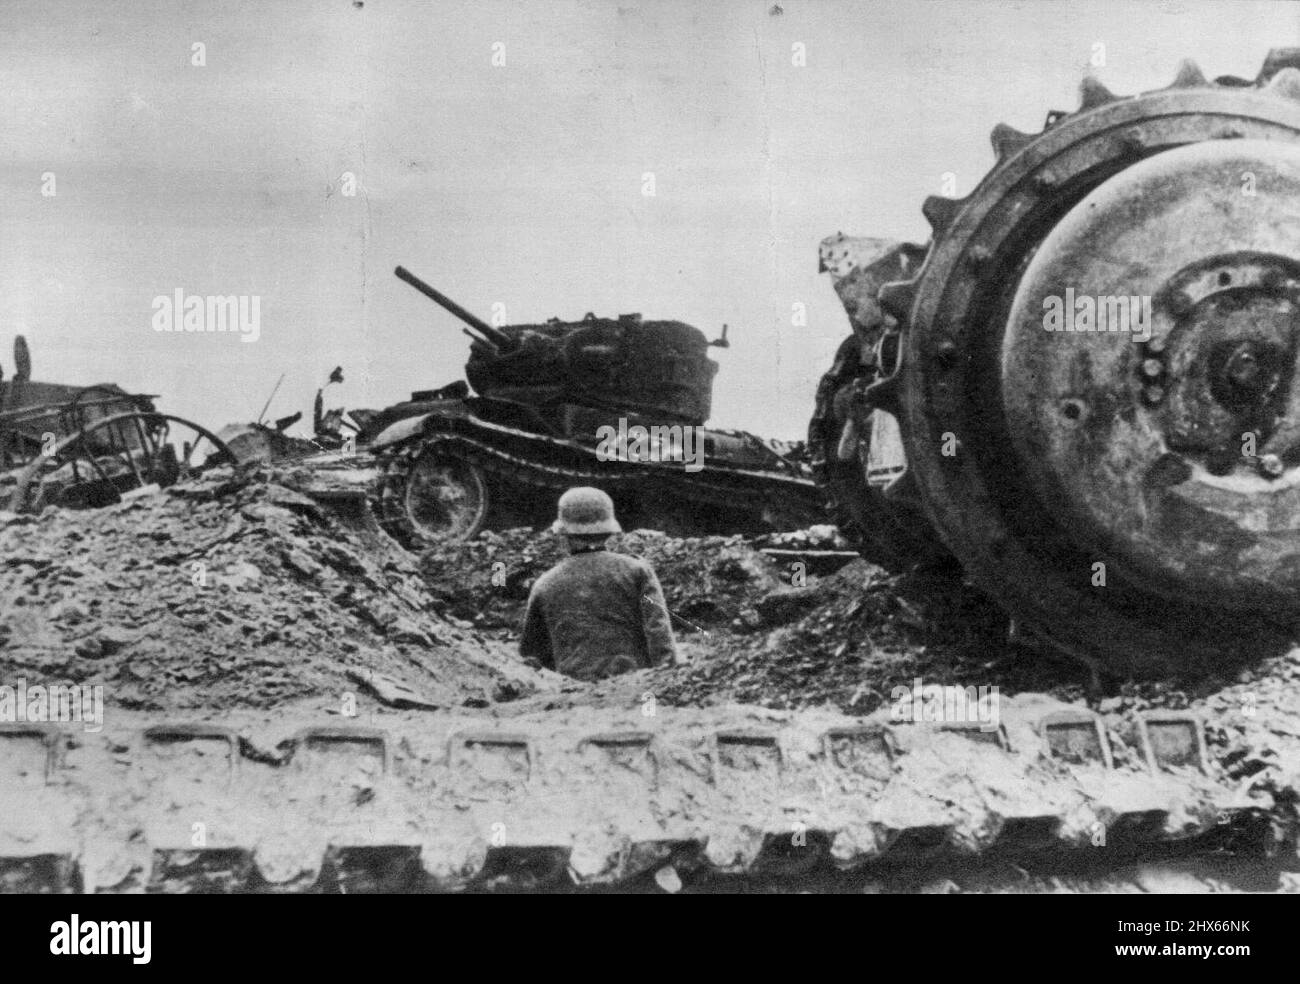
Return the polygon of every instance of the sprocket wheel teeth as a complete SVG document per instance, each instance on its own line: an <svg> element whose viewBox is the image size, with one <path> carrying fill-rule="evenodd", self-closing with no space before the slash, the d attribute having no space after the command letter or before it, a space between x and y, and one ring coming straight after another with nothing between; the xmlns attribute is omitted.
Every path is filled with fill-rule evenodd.
<svg viewBox="0 0 1300 984"><path fill-rule="evenodd" d="M929 244L922 245L906 242L901 244L901 255L905 272L912 263L918 265L923 263L929 251ZM966 199L961 199L963 205Z"/></svg>
<svg viewBox="0 0 1300 984"><path fill-rule="evenodd" d="M1300 101L1300 68L1286 67L1276 72L1264 87L1265 91L1271 94L1294 100Z"/></svg>
<svg viewBox="0 0 1300 984"><path fill-rule="evenodd" d="M1176 75L1170 86L1173 89L1193 88L1206 86L1208 81L1195 61L1190 59L1184 59L1179 64Z"/></svg>
<svg viewBox="0 0 1300 984"><path fill-rule="evenodd" d="M1082 81L1080 87L1081 110L1090 110L1115 101L1119 98L1097 79L1092 76L1086 76Z"/></svg>
<svg viewBox="0 0 1300 984"><path fill-rule="evenodd" d="M995 126L990 135L991 143L999 163L1013 156L1030 143L1033 139L1032 135L1018 130L1004 123L1000 123Z"/></svg>
<svg viewBox="0 0 1300 984"><path fill-rule="evenodd" d="M1286 69L1295 69L1300 68L1300 48L1293 47L1271 49L1268 53L1256 79L1256 84L1262 84Z"/></svg>
<svg viewBox="0 0 1300 984"><path fill-rule="evenodd" d="M901 321L905 321L909 317L916 294L916 285L914 281L897 281L883 285L878 294L879 303L885 311Z"/></svg>
<svg viewBox="0 0 1300 984"><path fill-rule="evenodd" d="M928 196L922 206L922 213L930 224L936 238L944 233L949 227L962 207L963 201L958 199L942 196Z"/></svg>

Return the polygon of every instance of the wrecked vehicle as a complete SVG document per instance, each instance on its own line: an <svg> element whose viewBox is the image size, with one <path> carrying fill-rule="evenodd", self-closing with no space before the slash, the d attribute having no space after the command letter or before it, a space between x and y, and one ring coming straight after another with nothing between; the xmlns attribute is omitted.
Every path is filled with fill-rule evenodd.
<svg viewBox="0 0 1300 984"><path fill-rule="evenodd" d="M25 341L20 335L15 343L15 376L0 382L0 491L10 512L36 512L48 504L70 508L93 508L113 504L134 490L167 487L210 466L235 463L227 445L204 428L185 419L157 412L151 396L127 393L114 384L99 384L85 387L32 381L30 355Z"/></svg>
<svg viewBox="0 0 1300 984"><path fill-rule="evenodd" d="M929 197L922 209L934 232L927 247L834 237L823 242L822 255L855 329L822 382L808 437L815 471L842 529L869 558L891 568L953 559L1017 622L1062 649L1122 675L1217 666L1285 645L1300 616L1300 237L1300 48L1272 51L1256 79L1207 79L1187 62L1167 89L1121 98L1087 79L1078 111L1049 113L1044 130L1030 135L999 124L991 133L997 163L965 199Z"/></svg>
<svg viewBox="0 0 1300 984"><path fill-rule="evenodd" d="M413 393L411 400L366 416L356 444L380 456L383 473L377 487L376 510L380 523L404 544L467 539L481 529L541 523L549 519L555 496L570 485L591 485L609 492L627 523L669 531L747 532L804 527L820 517L820 499L799 447L743 432L705 428L717 364L707 357L708 346L727 344L725 337L709 343L698 329L678 321L645 321L637 314L530 325L490 326L399 266L396 275L464 322L471 340L465 378L440 389Z"/></svg>

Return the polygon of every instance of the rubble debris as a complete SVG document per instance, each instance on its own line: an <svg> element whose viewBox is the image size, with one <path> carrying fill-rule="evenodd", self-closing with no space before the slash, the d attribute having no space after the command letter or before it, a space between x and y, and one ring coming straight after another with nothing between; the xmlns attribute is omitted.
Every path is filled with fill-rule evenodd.
<svg viewBox="0 0 1300 984"><path fill-rule="evenodd" d="M247 480L231 487L218 474L198 483L86 514L52 509L33 521L0 525L0 638L4 639L6 674L107 685L115 705L154 709L268 707L303 698L338 707L343 694L355 690L354 674L367 671L445 707L494 694L504 680L520 695L547 685L543 676L495 653L442 617L407 554L384 538L365 543L307 497L290 489Z"/></svg>
<svg viewBox="0 0 1300 984"><path fill-rule="evenodd" d="M216 435L224 441L239 464L257 463L266 464L296 460L320 453L321 447L311 440L294 437L286 432L287 428L299 418L300 414L277 422L275 427L255 423L226 425Z"/></svg>
<svg viewBox="0 0 1300 984"><path fill-rule="evenodd" d="M611 549L647 559L654 566L665 592L665 599L678 633L706 630L731 623L756 597L781 587L777 569L741 536L676 538L655 531L635 530L612 538ZM567 554L563 537L525 528L484 533L465 543L433 545L420 556L419 567L432 593L445 605L448 613L486 629L517 629L533 581Z"/></svg>
<svg viewBox="0 0 1300 984"><path fill-rule="evenodd" d="M347 675L387 706L402 709L413 708L438 709L440 705L425 698L408 686L373 670L348 669Z"/></svg>
<svg viewBox="0 0 1300 984"><path fill-rule="evenodd" d="M731 701L791 709L831 702L848 713L865 714L877 709L884 696L864 694L864 680L874 680L876 689L907 683L919 672L941 683L976 669L987 683L1001 683L1011 691L1048 688L1068 699L1082 695L1086 676L1072 663L1041 652L1032 657L1006 641L1006 623L997 608L957 580L920 575L894 576L858 559L831 575L820 576L769 556L764 548L742 537L673 538L653 531L633 531L614 538L610 548L647 558L656 568L681 646L693 656L689 667L654 669L647 684L668 703L709 704ZM420 558L419 568L431 592L448 614L512 643L533 581L566 554L562 537L523 529L483 534L463 544L430 547Z"/></svg>

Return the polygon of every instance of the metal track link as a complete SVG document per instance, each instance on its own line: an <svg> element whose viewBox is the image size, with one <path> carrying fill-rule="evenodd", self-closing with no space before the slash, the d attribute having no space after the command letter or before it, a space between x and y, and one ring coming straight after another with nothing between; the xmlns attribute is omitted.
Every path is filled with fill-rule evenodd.
<svg viewBox="0 0 1300 984"><path fill-rule="evenodd" d="M509 719L393 714L375 718L383 728L330 722L278 736L272 721L233 714L219 722L163 723L99 735L36 723L0 728L0 890L11 892L312 892L632 889L656 879L690 888L729 879L776 888L853 884L898 872L951 871L972 864L1012 861L1020 870L1050 869L1067 857L1102 870L1146 858L1237 852L1263 857L1294 850L1266 804L1234 794L1207 755L1202 722L1192 713L1147 714L1116 732L1091 713L1053 703L1005 708L999 728L864 721L818 710L786 714L751 708L558 712Z"/></svg>

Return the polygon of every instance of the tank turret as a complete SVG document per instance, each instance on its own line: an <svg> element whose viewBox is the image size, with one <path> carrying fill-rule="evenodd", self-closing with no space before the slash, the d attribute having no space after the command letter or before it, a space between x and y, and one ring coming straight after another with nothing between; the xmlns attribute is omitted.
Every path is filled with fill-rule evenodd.
<svg viewBox="0 0 1300 984"><path fill-rule="evenodd" d="M709 342L701 331L681 321L644 321L639 313L601 319L590 313L579 321L567 322L556 319L540 324L505 325L499 328L488 325L400 266L395 273L466 324L472 340L465 375L477 395L532 405L563 403L655 417L668 422L702 424L710 415L712 383L718 365L708 357Z"/></svg>

